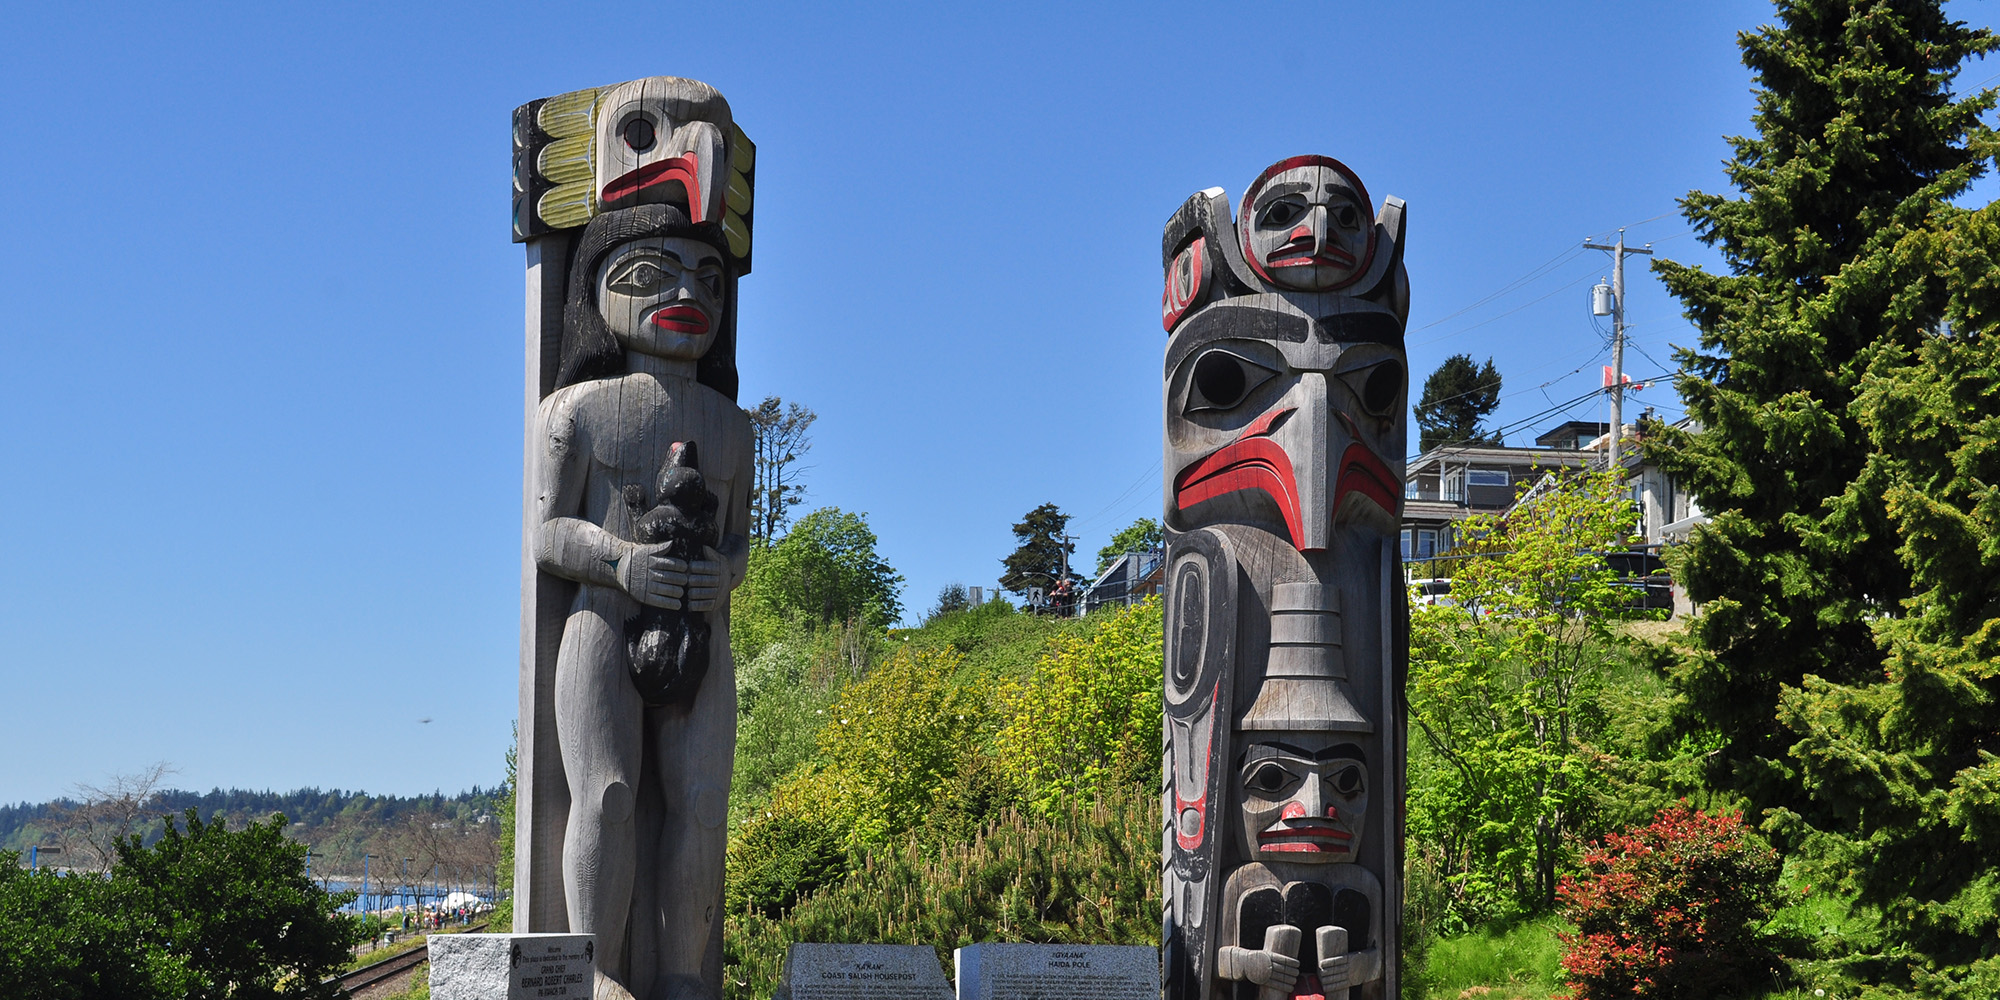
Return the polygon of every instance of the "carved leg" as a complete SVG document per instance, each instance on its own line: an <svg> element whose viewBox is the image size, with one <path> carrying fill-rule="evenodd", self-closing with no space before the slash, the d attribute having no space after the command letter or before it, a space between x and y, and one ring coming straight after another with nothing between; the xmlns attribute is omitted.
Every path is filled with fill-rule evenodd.
<svg viewBox="0 0 2000 1000"><path fill-rule="evenodd" d="M662 911L655 1000L720 1000L720 935L728 795L735 750L736 697L732 663L725 645L714 650L714 659L690 709L661 709L657 753L666 813L660 844L657 895ZM726 625L718 625L717 634L726 634Z"/></svg>
<svg viewBox="0 0 2000 1000"><path fill-rule="evenodd" d="M555 700L558 736L571 795L571 805L563 846L563 875L569 925L573 932L597 934L597 967L619 981L625 978L626 921L636 867L634 818L641 747L642 706L625 675L623 637L592 610L575 612L566 623L558 659Z"/></svg>

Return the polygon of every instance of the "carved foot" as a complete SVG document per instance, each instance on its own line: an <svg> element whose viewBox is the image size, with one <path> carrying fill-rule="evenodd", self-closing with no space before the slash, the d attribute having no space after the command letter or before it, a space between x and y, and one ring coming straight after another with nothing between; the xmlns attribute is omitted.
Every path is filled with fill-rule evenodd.
<svg viewBox="0 0 2000 1000"><path fill-rule="evenodd" d="M621 984L607 976L600 970L595 972L592 995L592 1000L635 1000L632 994Z"/></svg>

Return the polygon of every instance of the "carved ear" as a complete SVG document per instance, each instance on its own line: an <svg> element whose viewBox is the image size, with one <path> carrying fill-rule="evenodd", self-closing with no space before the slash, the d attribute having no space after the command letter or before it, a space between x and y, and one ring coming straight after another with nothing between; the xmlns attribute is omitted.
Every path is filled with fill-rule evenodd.
<svg viewBox="0 0 2000 1000"><path fill-rule="evenodd" d="M1394 297L1397 285L1407 280L1403 275L1403 249L1406 225L1406 204L1402 198L1387 196L1376 222L1376 248L1369 272L1356 284L1354 294L1358 297L1379 300L1385 291Z"/></svg>

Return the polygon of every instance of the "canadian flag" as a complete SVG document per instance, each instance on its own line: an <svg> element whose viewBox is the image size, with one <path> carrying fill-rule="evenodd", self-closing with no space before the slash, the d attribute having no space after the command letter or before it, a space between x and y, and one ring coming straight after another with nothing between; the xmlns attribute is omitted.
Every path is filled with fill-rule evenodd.
<svg viewBox="0 0 2000 1000"><path fill-rule="evenodd" d="M1635 383L1629 375L1620 375L1616 381L1622 382L1625 388L1631 391L1642 391L1648 387L1648 383ZM1607 388L1611 387L1615 384L1612 366L1602 366L1602 385Z"/></svg>

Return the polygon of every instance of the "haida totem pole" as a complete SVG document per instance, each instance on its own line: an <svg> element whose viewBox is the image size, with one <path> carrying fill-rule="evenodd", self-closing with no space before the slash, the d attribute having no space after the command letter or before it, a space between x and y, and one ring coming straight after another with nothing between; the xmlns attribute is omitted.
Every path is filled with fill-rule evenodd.
<svg viewBox="0 0 2000 1000"><path fill-rule="evenodd" d="M1164 234L1165 522L1167 526L1163 879L1166 996L1171 1000L1383 999L1396 997L1405 750L1403 683L1407 632L1398 543L1407 382L1403 339L1409 291L1402 261L1404 203L1391 197L1377 214L1359 178L1328 156L1300 156L1272 165L1250 186L1235 217L1219 187L1194 194L1169 220Z"/></svg>
<svg viewBox="0 0 2000 1000"><path fill-rule="evenodd" d="M514 113L514 239L527 244L527 415L515 931L594 933L598 997L719 998L726 809L735 738L735 689L727 626L728 598L746 568L751 459L750 423L736 404L735 335L738 278L749 271L754 151L719 92L695 80L655 77L531 102Z"/></svg>

